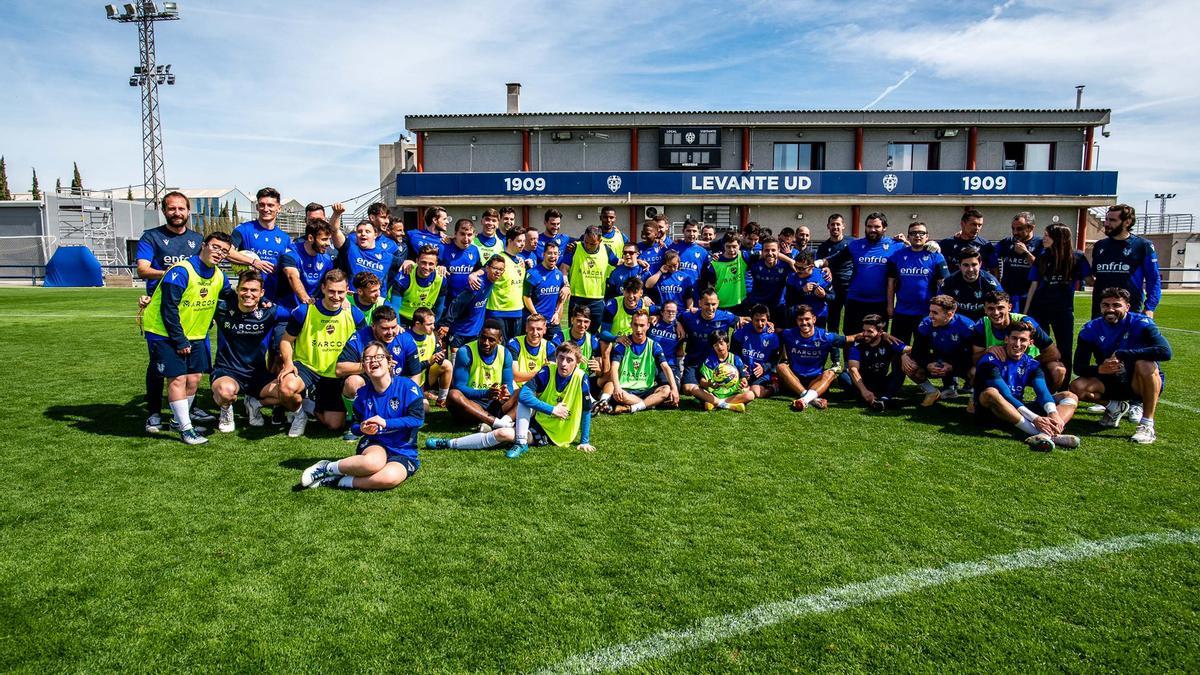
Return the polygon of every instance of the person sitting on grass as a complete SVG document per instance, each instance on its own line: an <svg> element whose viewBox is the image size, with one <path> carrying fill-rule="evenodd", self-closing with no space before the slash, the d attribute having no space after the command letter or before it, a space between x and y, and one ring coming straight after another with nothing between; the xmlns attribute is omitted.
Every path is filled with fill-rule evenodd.
<svg viewBox="0 0 1200 675"><path fill-rule="evenodd" d="M374 309L369 325L355 332L345 344L335 366L335 376L343 380L342 398L349 422L353 422L354 395L365 383L361 361L362 350L372 342L379 342L388 347L394 374L416 378L423 370L418 348L411 334L403 331L398 322L397 312L391 306L385 305ZM348 428L342 437L345 442L356 442L359 438Z"/></svg>
<svg viewBox="0 0 1200 675"><path fill-rule="evenodd" d="M974 380L975 420L982 425L991 426L1001 423L1013 426L1033 451L1048 452L1055 447L1076 448L1080 443L1079 437L1063 433L1065 426L1075 412L1077 398L1071 393L1052 395L1047 385L1045 374L1038 361L1027 353L1036 331L1030 323L1018 319L1007 326L1005 345L991 348L978 362ZM1025 388L1033 388L1037 412L1024 405Z"/></svg>
<svg viewBox="0 0 1200 675"><path fill-rule="evenodd" d="M419 429L423 426L425 417L424 397L420 386L408 377L394 375L388 346L373 340L362 352L362 365L369 381L355 393L354 416L361 421L352 425L353 433L361 436L356 455L337 461L322 460L303 471L300 486L307 488L320 486L365 490L387 490L397 486L416 473L420 466L416 443Z"/></svg>
<svg viewBox="0 0 1200 675"><path fill-rule="evenodd" d="M906 345L886 332L886 318L877 314L868 314L863 320L861 337L848 349L847 364L847 376L861 398L872 411L881 412L890 407L892 399L898 394L903 384L905 375L900 362L902 355L908 350Z"/></svg>
<svg viewBox="0 0 1200 675"><path fill-rule="evenodd" d="M1165 381L1158 362L1172 359L1172 350L1150 316L1130 311L1132 294L1124 288L1108 288L1101 292L1100 308L1101 316L1088 322L1079 333L1074 359L1074 367L1080 377L1071 383L1071 391L1082 400L1093 402L1108 402L1100 426L1115 429L1126 414L1131 414L1131 400L1139 399L1143 409L1131 440L1140 444L1152 444L1156 439L1154 416Z"/></svg>
<svg viewBox="0 0 1200 675"><path fill-rule="evenodd" d="M735 354L731 354L728 336L722 332L710 334L708 342L712 352L700 366L698 386L695 396L704 403L705 410L726 409L736 412L745 412L747 403L754 400L755 396L749 385L749 375L744 362Z"/></svg>
<svg viewBox="0 0 1200 675"><path fill-rule="evenodd" d="M799 396L792 402L792 409L802 411L811 406L821 410L827 407L827 402L823 397L839 373L833 368L825 368L830 355L858 336L847 337L816 327L817 318L812 307L803 303L795 309L796 327L785 330L779 335L784 361L776 365L781 387Z"/></svg>
<svg viewBox="0 0 1200 675"><path fill-rule="evenodd" d="M649 338L650 319L648 310L643 308L634 312L630 320L630 335L618 338L611 353L611 366L605 379L602 396L598 405L598 411L615 414L635 413L664 404L668 407L678 407L679 393L673 371L661 346L656 341Z"/></svg>
<svg viewBox="0 0 1200 675"><path fill-rule="evenodd" d="M548 364L520 390L516 425L453 439L431 437L426 439L426 447L433 449L486 449L512 441L513 445L506 453L507 458L516 459L528 452L530 446L542 446L553 445L565 447L578 438L578 449L584 452L595 452L596 448L590 444L591 408L593 404L584 370L579 367L583 356L577 344L567 341L557 349L554 364Z"/></svg>
<svg viewBox="0 0 1200 675"><path fill-rule="evenodd" d="M511 354L501 346L504 340L503 325L495 319L486 319L477 340L466 344L456 354L452 385L445 404L455 421L466 424L478 424L492 428L513 427L511 413L515 408L513 372Z"/></svg>
<svg viewBox="0 0 1200 675"><path fill-rule="evenodd" d="M928 408L941 399L952 399L958 396L958 379L963 379L965 384L969 384L974 368L972 361L972 343L974 332L974 323L968 318L957 313L957 303L950 295L936 295L930 300L929 315L918 324L911 352L902 357L901 362L905 374L919 385L924 395L921 405ZM940 391L929 380L935 377L942 378L945 389Z"/></svg>

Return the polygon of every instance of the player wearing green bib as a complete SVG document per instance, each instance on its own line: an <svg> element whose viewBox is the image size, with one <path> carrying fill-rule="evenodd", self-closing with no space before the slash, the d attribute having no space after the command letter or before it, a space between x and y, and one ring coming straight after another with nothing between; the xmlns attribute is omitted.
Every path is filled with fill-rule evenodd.
<svg viewBox="0 0 1200 675"><path fill-rule="evenodd" d="M580 241L571 243L561 261L560 268L570 288L571 296L569 308L572 316L577 307L583 306L589 310L593 332L598 331L603 315L605 291L609 275L617 263L617 257L612 251L601 243L599 227L589 226L585 231Z"/></svg>
<svg viewBox="0 0 1200 675"><path fill-rule="evenodd" d="M747 257L741 252L739 239L730 232L722 240L723 254L713 256L709 263L711 270L711 282L717 293L719 307L738 314L747 296L747 272L749 268Z"/></svg>
<svg viewBox="0 0 1200 675"><path fill-rule="evenodd" d="M513 360L513 377L515 385L518 389L537 374L547 362L553 359L555 345L545 339L547 324L546 318L539 314L532 314L525 320L525 333L510 340L507 348Z"/></svg>
<svg viewBox="0 0 1200 675"><path fill-rule="evenodd" d="M449 368L442 368L446 357L446 351L440 344L435 331L434 312L428 308L415 309L410 334L416 344L422 371L412 378L429 391L435 391L441 381L443 369L446 373L446 388L449 388ZM438 399L444 407L444 394L439 394Z"/></svg>
<svg viewBox="0 0 1200 675"><path fill-rule="evenodd" d="M616 208L609 206L603 206L600 212L600 230L602 243L616 256L620 257L627 240L624 234L616 226L617 217Z"/></svg>
<svg viewBox="0 0 1200 675"><path fill-rule="evenodd" d="M1065 388L1067 384L1067 371L1062 362L1062 356L1057 346L1052 341L1048 333L1034 320L1022 314L1012 312L1011 297L1005 291L989 291L983 297L984 317L975 323L973 338L973 359L976 364L988 350L1001 351L997 348L1004 345L1008 325L1016 321L1024 321L1034 328L1032 340L1026 354L1031 357L1037 359L1045 375L1048 386L1054 391Z"/></svg>
<svg viewBox="0 0 1200 675"><path fill-rule="evenodd" d="M479 260L484 261L489 260L494 256L503 253L505 246L503 239L497 233L500 222L500 214L495 208L489 208L480 215L480 230L471 243L479 251Z"/></svg>
<svg viewBox="0 0 1200 675"><path fill-rule="evenodd" d="M612 350L609 373L605 380L599 410L608 410L614 414L639 412L665 403L672 407L678 407L679 394L673 371L660 345L649 338L650 316L646 309L640 309L632 315L629 335L619 340ZM608 402L610 398L615 405L609 406Z"/></svg>
<svg viewBox="0 0 1200 675"><path fill-rule="evenodd" d="M381 296L382 284L380 279L373 272L363 271L356 274L353 279L354 285L354 291L352 295L352 305L362 313L365 323L370 324L372 320L374 310L386 303Z"/></svg>
<svg viewBox="0 0 1200 675"><path fill-rule="evenodd" d="M547 364L521 391L517 408L517 420L515 428L501 428L456 439L428 438L425 445L430 448L475 449L489 448L508 442L515 443L505 454L510 459L519 458L529 450L530 445L539 446L553 445L564 447L579 438L578 449L585 452L593 452L597 449L590 444L591 409L592 401L584 372L579 367L581 356L578 346L573 343L566 343L559 347L553 364Z"/></svg>
<svg viewBox="0 0 1200 675"><path fill-rule="evenodd" d="M699 370L699 387L695 396L704 402L705 409L710 411L716 408L722 408L740 412L746 412L745 404L755 399L753 391L749 387L749 377L745 365L738 356L730 352L728 337L722 332L710 334L709 343L713 353L702 364Z"/></svg>
<svg viewBox="0 0 1200 675"><path fill-rule="evenodd" d="M511 355L502 347L503 329L495 320L485 320L477 340L468 343L457 349L451 389L446 400L446 407L456 421L466 424L480 424L494 428L511 427L513 423L510 413L516 408L516 399L512 395L514 388Z"/></svg>
<svg viewBox="0 0 1200 675"><path fill-rule="evenodd" d="M192 425L190 411L202 374L210 370L211 358L207 336L215 314L221 290L225 287L225 276L217 266L228 254L232 246L229 234L214 232L205 238L198 255L187 258L170 267L156 288L143 314L143 326L151 355L151 367L168 380L168 402L180 429L182 441L190 445L204 444L208 440L196 432Z"/></svg>
<svg viewBox="0 0 1200 675"><path fill-rule="evenodd" d="M306 392L305 399L300 409L294 413L288 435L293 438L303 435L310 414L314 414L323 425L336 431L344 425L346 416L342 400L342 383L336 376L337 361L346 343L357 330L366 326L363 315L356 307L342 308L346 298L348 285L345 273L338 268L326 274L320 285L321 300L311 305L302 305L296 308L288 322L280 346L281 368L279 378L282 383L289 377L298 377L303 381Z"/></svg>
<svg viewBox="0 0 1200 675"><path fill-rule="evenodd" d="M401 324L407 327L412 324L414 313L418 308L440 309L444 301L444 276L438 269L438 249L431 245L426 245L417 253L415 265L401 265L396 269L410 268L407 272L399 271L394 275L389 286L387 303L395 309L401 318Z"/></svg>
<svg viewBox="0 0 1200 675"><path fill-rule="evenodd" d="M506 261L503 276L494 284L486 305L486 318L497 320L502 324L506 337L513 337L519 333L521 318L524 309L523 296L526 273L532 263L524 257L525 229L518 226L506 231L505 250L499 255Z"/></svg>

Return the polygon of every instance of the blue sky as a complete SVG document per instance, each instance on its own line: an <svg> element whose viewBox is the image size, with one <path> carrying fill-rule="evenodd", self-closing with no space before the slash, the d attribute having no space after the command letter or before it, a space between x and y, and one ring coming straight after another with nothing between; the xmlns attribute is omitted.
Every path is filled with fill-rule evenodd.
<svg viewBox="0 0 1200 675"><path fill-rule="evenodd" d="M1177 192L1171 212L1200 212L1200 139L1194 130L1200 115L1200 43L1193 34L1200 21L1200 4L1181 0L952 2L823 3L810 1L649 3L525 0L491 3L448 0L439 3L181 0L181 21L158 24L158 63L172 63L179 84L160 90L168 183L189 187L277 187L288 197L329 203L368 191L378 184L377 146L402 134L404 114L503 111L505 81L521 81L523 111L706 109L876 108L1073 107L1075 84L1087 84L1084 106L1113 108L1112 136L1101 141L1100 168L1120 170L1121 198L1139 207L1155 192ZM6 73L0 111L0 146L13 190L27 190L32 166L44 187L69 178L76 160L90 188L142 183L139 94L126 83L137 56L136 29L105 20L102 2L6 0L0 4L0 59Z"/></svg>

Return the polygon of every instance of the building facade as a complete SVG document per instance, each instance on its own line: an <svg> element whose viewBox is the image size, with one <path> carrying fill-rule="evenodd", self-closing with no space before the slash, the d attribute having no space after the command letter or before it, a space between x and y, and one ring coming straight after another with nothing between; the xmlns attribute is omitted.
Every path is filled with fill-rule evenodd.
<svg viewBox="0 0 1200 675"><path fill-rule="evenodd" d="M809 226L815 241L824 238L827 215L841 212L857 234L867 213L883 211L895 233L914 220L926 221L935 237L956 232L963 207L976 207L985 214L985 236L996 240L1008 234L1008 223L1017 211L1031 211L1041 225L1057 220L1080 230L1080 246L1100 233L1087 231L1087 208L1115 203L1117 172L1092 170L1096 131L1110 121L1108 109L1004 110L816 110L774 111L525 113L414 115L406 117L406 128L415 135L415 165L381 162L381 180L408 222L417 221L425 207L439 204L454 217L476 217L487 207L514 206L523 222L540 226L544 209L562 210L564 230L574 235L597 221L600 207L616 206L621 227L629 234L651 213L662 212L676 225L688 217L724 228L754 221L777 232L784 227Z"/></svg>

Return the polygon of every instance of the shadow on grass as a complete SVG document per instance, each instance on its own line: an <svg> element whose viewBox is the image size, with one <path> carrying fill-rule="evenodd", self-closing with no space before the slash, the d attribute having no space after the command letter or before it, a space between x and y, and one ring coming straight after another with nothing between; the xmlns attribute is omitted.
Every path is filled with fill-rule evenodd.
<svg viewBox="0 0 1200 675"><path fill-rule="evenodd" d="M140 396L125 403L103 402L78 403L70 405L49 406L43 413L46 418L90 434L125 438L146 437L144 402Z"/></svg>

